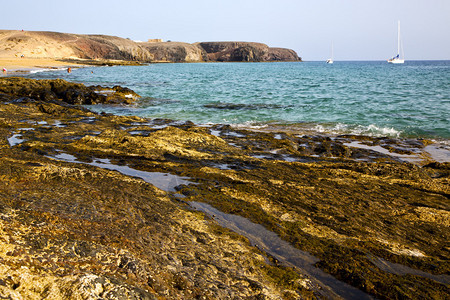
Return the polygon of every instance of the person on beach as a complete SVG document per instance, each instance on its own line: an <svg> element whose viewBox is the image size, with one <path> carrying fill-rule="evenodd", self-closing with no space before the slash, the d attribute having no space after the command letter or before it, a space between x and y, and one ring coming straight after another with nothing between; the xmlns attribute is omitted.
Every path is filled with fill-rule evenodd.
<svg viewBox="0 0 450 300"><path fill-rule="evenodd" d="M68 73L71 73L71 69L70 66L67 70Z"/></svg>
<svg viewBox="0 0 450 300"><path fill-rule="evenodd" d="M5 74L7 73L7 69L5 68L4 67L2 71L4 75Z"/></svg>

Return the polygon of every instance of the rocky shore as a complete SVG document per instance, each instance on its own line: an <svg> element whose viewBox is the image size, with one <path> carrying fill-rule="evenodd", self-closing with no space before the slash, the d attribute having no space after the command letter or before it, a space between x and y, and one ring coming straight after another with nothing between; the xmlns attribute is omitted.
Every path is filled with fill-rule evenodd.
<svg viewBox="0 0 450 300"><path fill-rule="evenodd" d="M192 123L94 113L78 104L105 103L126 105L140 98L128 89L117 87L89 87L60 80L37 80L0 77L0 297L7 299L84 299L93 298L116 299L365 299L445 299L450 296L449 197L450 164L433 161L427 156L419 163L408 163L398 157L426 147L431 141L345 136L301 135L289 132L260 132L237 129L223 125L200 127ZM388 153L372 151L370 145L384 146ZM357 143L368 147L355 147Z"/></svg>

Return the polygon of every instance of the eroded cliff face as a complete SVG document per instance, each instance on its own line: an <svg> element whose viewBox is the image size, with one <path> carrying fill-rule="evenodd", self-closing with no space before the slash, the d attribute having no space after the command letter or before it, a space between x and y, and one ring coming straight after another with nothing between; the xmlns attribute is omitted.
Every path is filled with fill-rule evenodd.
<svg viewBox="0 0 450 300"><path fill-rule="evenodd" d="M213 61L221 61L228 62L232 61L237 62L255 62L278 61L302 61L293 50L282 48L269 48L266 44L250 42L203 42L195 44L206 51L208 60Z"/></svg>
<svg viewBox="0 0 450 300"><path fill-rule="evenodd" d="M153 61L160 62L201 62L206 61L206 54L203 49L191 44L178 42L153 42L151 43L140 43L140 45L150 53L153 57Z"/></svg>
<svg viewBox="0 0 450 300"><path fill-rule="evenodd" d="M120 37L103 35L87 35L37 31L22 31L0 30L0 57L18 57L22 55L33 58L80 59L106 60L132 61L145 63L156 62L192 62L215 61L234 61L253 62L276 61L297 61L301 60L293 50L280 48L270 48L266 45L261 43L241 42L208 42L192 44L177 42L161 42L147 43L137 42Z"/></svg>
<svg viewBox="0 0 450 300"><path fill-rule="evenodd" d="M294 50L285 48L279 48L269 47L269 51L268 56L269 56L268 61L300 61L302 60L297 54Z"/></svg>
<svg viewBox="0 0 450 300"><path fill-rule="evenodd" d="M86 36L78 35L78 38L71 46L80 58L97 59L105 59L146 62L150 62L154 60L154 56L139 44L131 40L113 36L99 35L90 35Z"/></svg>
<svg viewBox="0 0 450 300"><path fill-rule="evenodd" d="M32 58L55 58L59 59L64 58L99 59L140 61L143 62L149 62L153 60L153 56L138 44L130 40L118 37L102 35L86 35L38 31L5 31L0 31L0 45L4 45L0 50L0 57L20 57L21 55Z"/></svg>
<svg viewBox="0 0 450 300"><path fill-rule="evenodd" d="M268 53L268 46L264 44L260 43L234 42L202 42L197 44L197 45L205 50L207 54L208 60L213 61L261 61L264 56Z"/></svg>

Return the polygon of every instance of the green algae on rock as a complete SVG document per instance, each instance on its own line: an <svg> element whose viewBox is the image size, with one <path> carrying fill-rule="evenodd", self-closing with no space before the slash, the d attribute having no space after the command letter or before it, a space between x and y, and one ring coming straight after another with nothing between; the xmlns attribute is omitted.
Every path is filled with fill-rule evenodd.
<svg viewBox="0 0 450 300"><path fill-rule="evenodd" d="M448 247L450 219L449 194L449 164L432 162L419 165L402 162L398 157L350 146L352 141L359 141L363 137L343 136L335 139L319 136L300 136L285 132L273 133L239 130L226 126L198 127L191 123L177 124L168 120L148 120L143 118L96 114L80 107L40 96L29 88L27 98L17 100L21 95L3 90L0 98L0 296L8 298L88 298L197 299L307 299L327 296L309 275L252 245L246 237L219 226L212 217L191 209L189 202L204 202L227 214L239 215L265 227L293 246L318 258L313 266L376 298L414 298L443 299L450 295L448 277L450 251ZM137 170L136 174L156 172L186 179L167 192L139 178L101 167L105 161L113 165ZM389 141L391 147L406 143Z"/></svg>
<svg viewBox="0 0 450 300"><path fill-rule="evenodd" d="M0 93L2 93L16 97L28 97L37 100L42 100L46 101L53 100L60 100L70 104L75 104L79 105L86 104L131 104L140 96L130 89L117 86L111 88L107 88L99 86L90 86L88 87L83 84L69 82L62 79L46 80L40 80L28 79L20 77L7 77L5 78L0 78Z"/></svg>

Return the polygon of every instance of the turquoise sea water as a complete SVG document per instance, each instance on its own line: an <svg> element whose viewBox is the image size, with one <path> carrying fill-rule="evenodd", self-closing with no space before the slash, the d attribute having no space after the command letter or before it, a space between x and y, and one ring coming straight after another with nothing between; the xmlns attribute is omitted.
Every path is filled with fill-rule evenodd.
<svg viewBox="0 0 450 300"><path fill-rule="evenodd" d="M135 115L153 118L167 118L177 120L189 120L197 124L216 123L249 126L285 126L322 132L362 134L380 136L424 138L450 140L450 61L408 61L403 65L393 65L380 61L376 62L335 62L332 66L322 62L239 63L154 64L143 66L90 67L73 70L69 75L65 70L29 74L34 78L60 78L92 85L119 85L129 87L142 96L138 104L131 106L95 106L90 109L118 114Z"/></svg>

